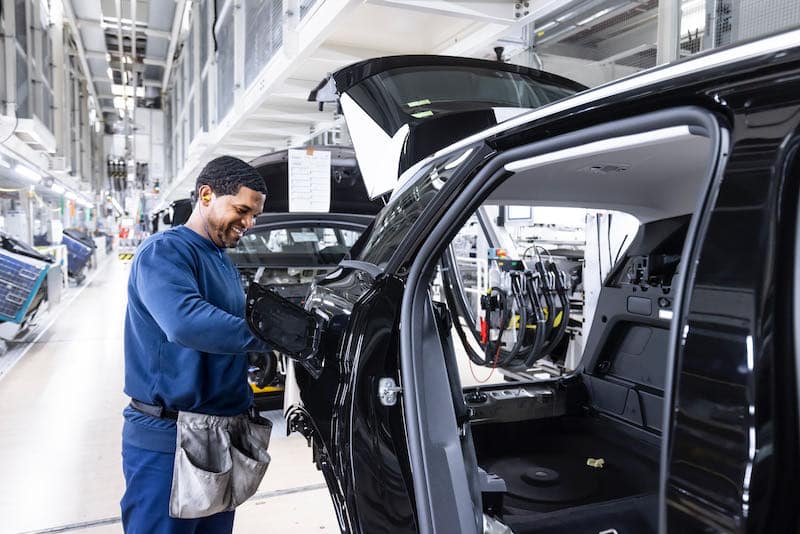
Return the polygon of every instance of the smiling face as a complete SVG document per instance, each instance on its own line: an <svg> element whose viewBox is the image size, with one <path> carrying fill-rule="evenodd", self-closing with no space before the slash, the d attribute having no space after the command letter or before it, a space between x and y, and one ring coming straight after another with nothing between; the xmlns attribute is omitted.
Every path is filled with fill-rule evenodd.
<svg viewBox="0 0 800 534"><path fill-rule="evenodd" d="M208 185L203 185L198 189L201 207L201 213L207 226L208 237L220 247L231 248L235 247L245 230L250 228L255 224L255 219L262 211L266 198L264 194L244 186L240 188L237 194L217 196Z"/></svg>

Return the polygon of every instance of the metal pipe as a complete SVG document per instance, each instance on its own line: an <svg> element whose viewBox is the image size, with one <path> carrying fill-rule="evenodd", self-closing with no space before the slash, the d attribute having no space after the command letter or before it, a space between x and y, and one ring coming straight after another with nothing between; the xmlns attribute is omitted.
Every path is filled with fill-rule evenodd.
<svg viewBox="0 0 800 534"><path fill-rule="evenodd" d="M138 84L138 69L135 67L137 63L136 42L136 29L137 19L136 14L137 0L131 0L131 35L132 39L131 44L131 59L132 57L131 68L132 80L128 80L133 83L133 107L131 111L131 121L134 126L136 123L136 103ZM136 160L136 137L131 130L131 151L135 162Z"/></svg>
<svg viewBox="0 0 800 534"><path fill-rule="evenodd" d="M166 92L168 87L167 85L171 73L174 55L185 9L185 0L177 0L176 4L176 8L171 34L169 48L166 60L166 66L164 70L162 81L162 92Z"/></svg>
<svg viewBox="0 0 800 534"><path fill-rule="evenodd" d="M130 142L128 137L129 129L127 102L128 97L127 92L127 78L125 70L124 51L122 36L122 23L121 0L115 0L115 5L119 24L117 29L118 43L119 63L121 75L121 80L123 89L122 93L123 103L123 130L125 138L125 151L124 158L127 166L130 154Z"/></svg>
<svg viewBox="0 0 800 534"><path fill-rule="evenodd" d="M69 21L73 29L73 33L78 53L80 65L87 79L87 87L93 100L95 106L99 105L98 99L93 80L86 56L85 49L71 2L71 0L62 0L64 18ZM102 121L102 115L99 115L98 120Z"/></svg>

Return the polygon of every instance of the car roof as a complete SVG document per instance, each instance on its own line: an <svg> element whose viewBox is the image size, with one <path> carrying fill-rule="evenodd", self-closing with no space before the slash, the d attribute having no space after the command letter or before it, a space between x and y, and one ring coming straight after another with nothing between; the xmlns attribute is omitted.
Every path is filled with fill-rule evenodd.
<svg viewBox="0 0 800 534"><path fill-rule="evenodd" d="M462 150L473 145L531 125L536 122L581 108L598 104L610 98L618 98L627 93L633 94L646 92L649 87L655 87L669 82L670 87L679 87L690 80L699 78L710 79L720 70L729 75L738 64L747 64L756 61L761 65L766 65L770 59L784 61L796 58L800 44L800 29L780 33L767 37L702 53L680 61L640 72L577 94L571 97L535 109L465 138L444 148L416 163L402 174L391 197L396 198L411 182L410 178L431 161Z"/></svg>

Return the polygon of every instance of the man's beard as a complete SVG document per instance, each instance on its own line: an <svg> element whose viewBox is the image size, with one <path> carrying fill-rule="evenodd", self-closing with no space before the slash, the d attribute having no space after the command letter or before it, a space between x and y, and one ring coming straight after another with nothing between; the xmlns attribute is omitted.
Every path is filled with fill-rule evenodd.
<svg viewBox="0 0 800 534"><path fill-rule="evenodd" d="M234 228L232 224L226 230L218 232L218 237L219 241L223 244L223 248L234 248L236 247L241 236Z"/></svg>

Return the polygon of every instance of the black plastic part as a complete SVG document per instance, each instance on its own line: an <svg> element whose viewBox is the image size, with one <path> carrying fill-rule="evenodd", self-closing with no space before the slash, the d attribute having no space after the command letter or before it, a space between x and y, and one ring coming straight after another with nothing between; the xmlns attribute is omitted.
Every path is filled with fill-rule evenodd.
<svg viewBox="0 0 800 534"><path fill-rule="evenodd" d="M251 283L247 295L246 316L249 326L255 335L275 349L289 357L299 360L305 360L314 356L318 349L323 326L321 320L307 311L257 283Z"/></svg>

